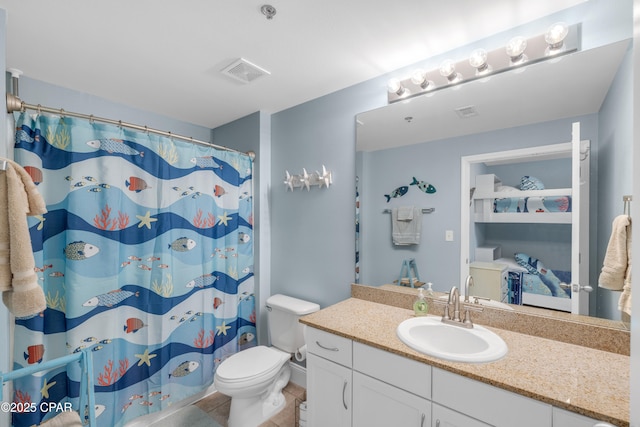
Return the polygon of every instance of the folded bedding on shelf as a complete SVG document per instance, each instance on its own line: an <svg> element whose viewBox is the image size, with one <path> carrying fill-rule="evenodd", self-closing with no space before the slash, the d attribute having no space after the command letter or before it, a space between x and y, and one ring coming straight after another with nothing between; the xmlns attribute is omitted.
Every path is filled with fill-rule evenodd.
<svg viewBox="0 0 640 427"><path fill-rule="evenodd" d="M493 213L523 213L534 212L538 213L559 212L571 212L571 196L536 196L534 197L520 197L498 198L494 199L494 204Z"/></svg>

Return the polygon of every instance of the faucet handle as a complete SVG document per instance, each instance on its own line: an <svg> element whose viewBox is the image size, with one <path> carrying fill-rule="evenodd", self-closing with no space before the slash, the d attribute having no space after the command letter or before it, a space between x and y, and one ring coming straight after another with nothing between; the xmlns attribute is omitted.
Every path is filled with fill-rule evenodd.
<svg viewBox="0 0 640 427"><path fill-rule="evenodd" d="M470 315L470 311L482 312L484 309L483 307L475 305L463 304L464 314L464 316L462 322L465 326L469 328L473 328L473 323L471 320Z"/></svg>

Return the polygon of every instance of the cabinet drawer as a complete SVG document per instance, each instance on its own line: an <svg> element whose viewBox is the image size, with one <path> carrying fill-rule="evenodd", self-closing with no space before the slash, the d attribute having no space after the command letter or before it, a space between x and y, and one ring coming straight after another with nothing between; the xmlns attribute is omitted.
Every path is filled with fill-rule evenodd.
<svg viewBox="0 0 640 427"><path fill-rule="evenodd" d="M432 398L433 402L462 413L497 427L552 427L552 406L505 390L433 367L432 374L433 379Z"/></svg>
<svg viewBox="0 0 640 427"><path fill-rule="evenodd" d="M389 384L427 399L431 399L431 366L369 346L354 341L353 346L353 369Z"/></svg>
<svg viewBox="0 0 640 427"><path fill-rule="evenodd" d="M323 331L309 327L305 329L305 340L307 347L307 351L347 367L352 367L352 340Z"/></svg>

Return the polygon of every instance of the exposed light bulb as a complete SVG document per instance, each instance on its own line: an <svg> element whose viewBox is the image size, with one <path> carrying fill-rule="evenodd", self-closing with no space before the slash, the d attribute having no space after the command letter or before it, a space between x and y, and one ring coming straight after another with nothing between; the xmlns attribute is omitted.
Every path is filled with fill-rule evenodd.
<svg viewBox="0 0 640 427"><path fill-rule="evenodd" d="M487 62L488 55L486 50L482 49L475 49L471 54L469 60L470 65L476 69L476 75L483 75L489 73L491 70L491 68Z"/></svg>
<svg viewBox="0 0 640 427"><path fill-rule="evenodd" d="M427 79L427 75L425 70L421 69L417 69L412 72L411 78L411 82L416 85L420 86L423 89L432 89L435 85L432 81Z"/></svg>
<svg viewBox="0 0 640 427"><path fill-rule="evenodd" d="M547 42L548 46L545 52L548 56L560 52L564 49L564 41L568 34L569 28L568 24L563 22L559 22L554 24L549 28L545 34L545 41Z"/></svg>
<svg viewBox="0 0 640 427"><path fill-rule="evenodd" d="M450 84L459 83L462 79L462 75L455 70L455 63L451 60L445 60L441 65L439 71L442 76L446 78Z"/></svg>
<svg viewBox="0 0 640 427"><path fill-rule="evenodd" d="M511 65L519 65L527 61L528 59L524 53L527 46L527 42L526 37L518 36L511 39L507 44L505 48L506 54L510 57L510 61Z"/></svg>
<svg viewBox="0 0 640 427"><path fill-rule="evenodd" d="M400 96L405 92L405 88L403 87L401 81L396 78L392 78L388 81L387 85L387 89L389 93L392 93L397 95Z"/></svg>

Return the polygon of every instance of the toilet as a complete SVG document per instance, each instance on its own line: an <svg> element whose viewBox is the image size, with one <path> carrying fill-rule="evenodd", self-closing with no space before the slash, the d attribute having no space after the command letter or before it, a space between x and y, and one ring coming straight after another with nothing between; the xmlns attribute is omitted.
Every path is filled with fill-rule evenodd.
<svg viewBox="0 0 640 427"><path fill-rule="evenodd" d="M256 427L280 411L285 406L285 398L281 390L288 384L291 374L291 369L288 362L293 354L304 345L303 325L298 322L299 317L318 311L320 307L314 303L279 294L269 296L266 302L268 327L271 347L261 345L238 352L226 359L218 366L214 378L214 385L217 391L232 398L228 423L228 427Z"/></svg>

